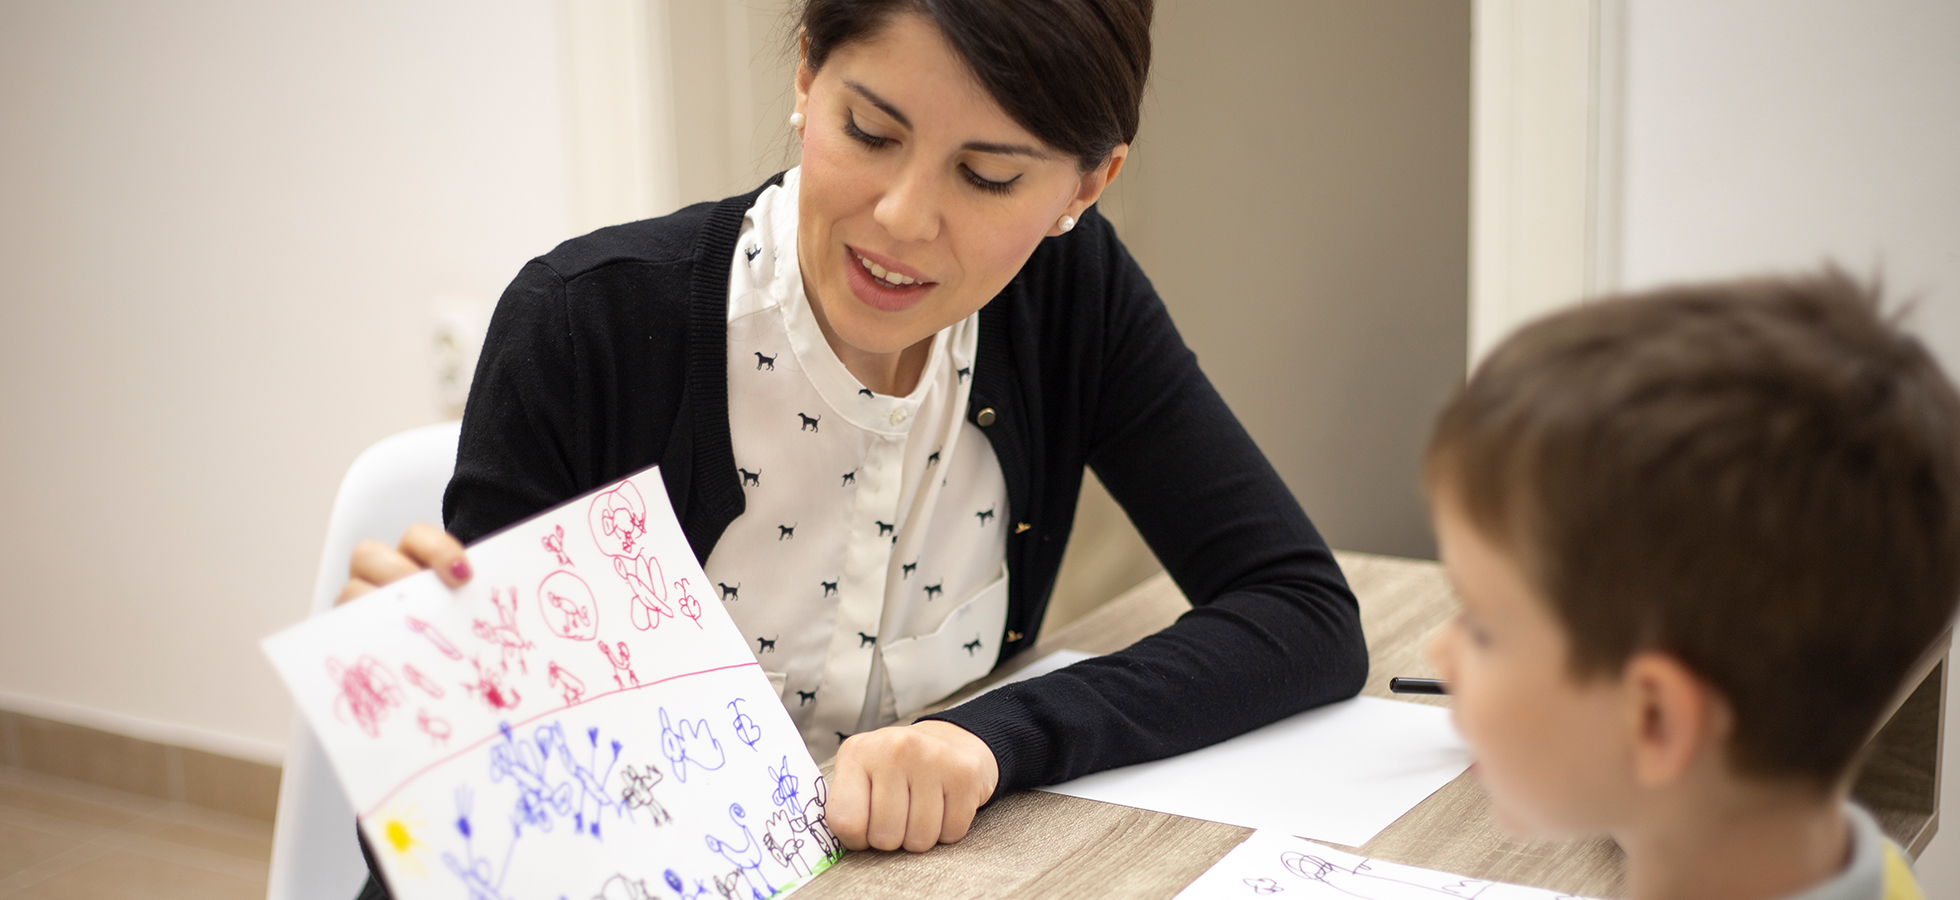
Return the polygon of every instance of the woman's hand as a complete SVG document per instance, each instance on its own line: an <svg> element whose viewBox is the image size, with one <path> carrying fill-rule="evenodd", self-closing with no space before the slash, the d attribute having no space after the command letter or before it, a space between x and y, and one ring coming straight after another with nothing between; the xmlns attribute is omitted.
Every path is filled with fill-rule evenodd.
<svg viewBox="0 0 1960 900"><path fill-rule="evenodd" d="M966 835L978 807L991 797L998 782L998 765L988 745L974 734L948 722L930 720L907 726L886 727L852 736L840 746L829 787L825 816L829 827L847 849L926 851L940 843L954 843Z"/></svg>
<svg viewBox="0 0 1960 900"><path fill-rule="evenodd" d="M349 581L335 602L336 606L426 568L434 569L443 582L453 589L467 582L472 574L461 543L453 536L432 525L416 522L405 531L398 547L393 548L373 539L363 541L354 548L349 569Z"/></svg>

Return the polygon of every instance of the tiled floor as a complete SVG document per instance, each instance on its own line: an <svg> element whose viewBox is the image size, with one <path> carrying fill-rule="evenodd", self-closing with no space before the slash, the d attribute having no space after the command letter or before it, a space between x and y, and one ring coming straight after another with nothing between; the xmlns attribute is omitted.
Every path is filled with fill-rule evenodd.
<svg viewBox="0 0 1960 900"><path fill-rule="evenodd" d="M119 900L130 899L259 900L265 896L272 834L272 824L0 766L0 898L43 900Z"/></svg>

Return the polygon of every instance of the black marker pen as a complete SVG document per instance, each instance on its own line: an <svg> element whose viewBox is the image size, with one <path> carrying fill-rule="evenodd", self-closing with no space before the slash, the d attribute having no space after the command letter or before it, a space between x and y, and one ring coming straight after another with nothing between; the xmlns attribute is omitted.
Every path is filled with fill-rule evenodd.
<svg viewBox="0 0 1960 900"><path fill-rule="evenodd" d="M1444 695L1448 693L1446 681L1439 679L1404 677L1392 677L1389 683L1389 690L1394 693Z"/></svg>

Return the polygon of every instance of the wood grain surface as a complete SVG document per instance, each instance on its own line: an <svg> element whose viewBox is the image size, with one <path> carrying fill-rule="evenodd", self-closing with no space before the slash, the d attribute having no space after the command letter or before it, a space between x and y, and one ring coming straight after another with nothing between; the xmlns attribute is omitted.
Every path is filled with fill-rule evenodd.
<svg viewBox="0 0 1960 900"><path fill-rule="evenodd" d="M829 873L798 892L814 900L836 897L1033 898L1171 898L1252 832L1245 828L1031 790L1001 798L981 811L965 840L920 854L869 851L849 854ZM1489 796L1468 771L1419 804L1362 847L1347 849L1390 861L1602 899L1625 895L1623 855L1611 841L1521 842L1502 836L1491 819ZM1455 597L1440 567L1434 563L1355 553L1336 553L1359 602L1372 666L1362 694L1446 706L1449 698L1388 694L1387 679L1397 676L1435 677L1421 653L1428 635L1455 614ZM1944 670L1928 664L1914 689L1903 692L1896 718L1873 744L1879 777L1868 779L1871 793L1886 798L1891 808L1877 809L1882 826L1916 852L1937 828L1936 808ZM1190 606L1167 575L1161 574L1041 641L993 674L932 710L958 703L1058 649L1111 653L1171 623ZM1950 633L1927 659L1944 659Z"/></svg>

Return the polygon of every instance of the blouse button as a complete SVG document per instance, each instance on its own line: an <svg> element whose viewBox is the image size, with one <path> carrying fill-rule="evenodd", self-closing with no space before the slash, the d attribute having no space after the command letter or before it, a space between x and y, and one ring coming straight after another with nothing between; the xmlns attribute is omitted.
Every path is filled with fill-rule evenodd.
<svg viewBox="0 0 1960 900"><path fill-rule="evenodd" d="M991 426L996 420L997 416L995 410L990 407L985 408L978 412L975 418L976 423L983 427Z"/></svg>
<svg viewBox="0 0 1960 900"><path fill-rule="evenodd" d="M889 415L889 421L895 426L903 424L906 421L908 414L906 410L902 408L894 408Z"/></svg>

